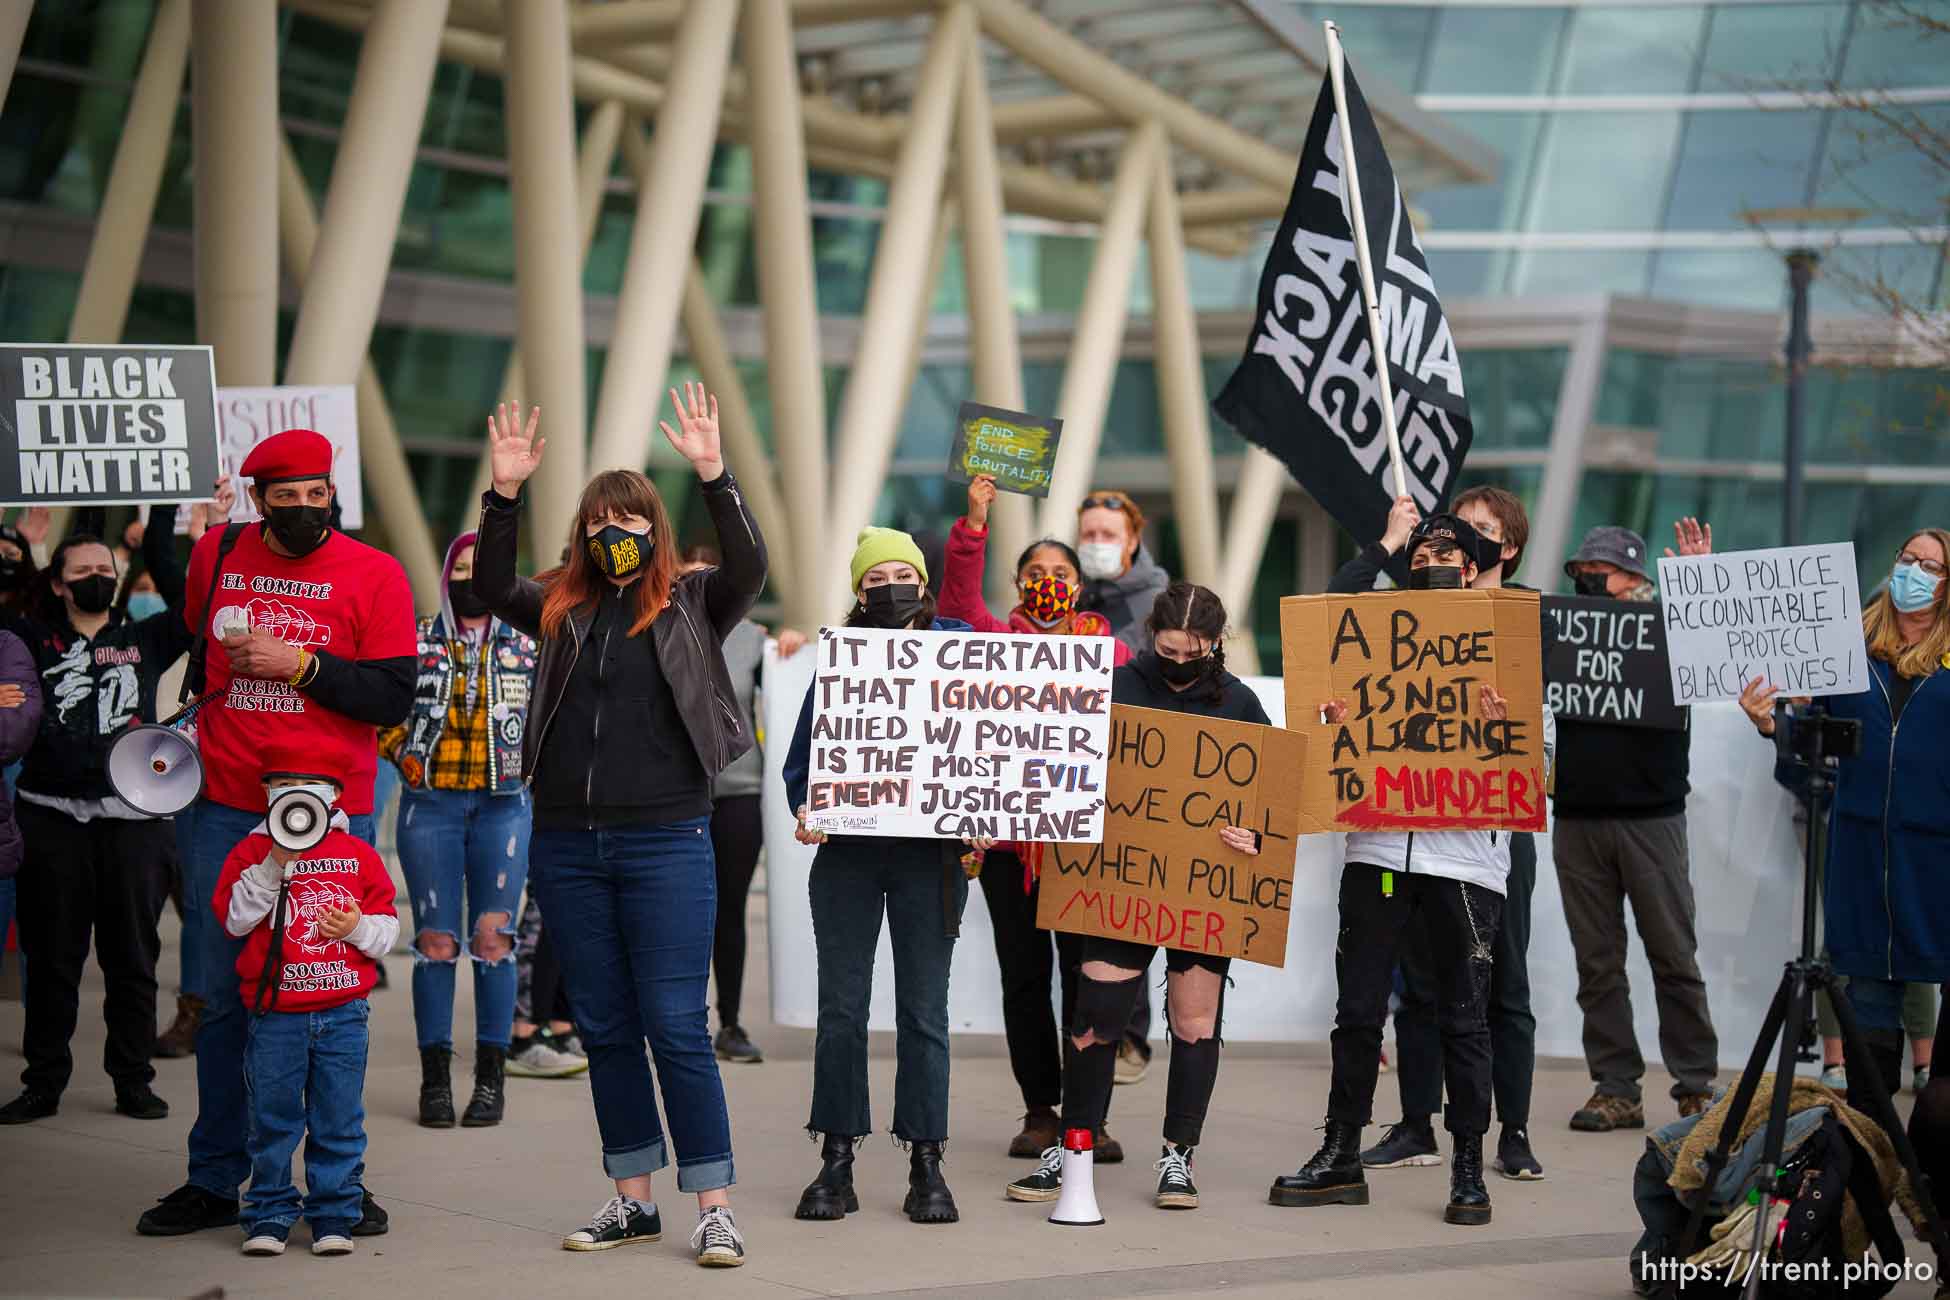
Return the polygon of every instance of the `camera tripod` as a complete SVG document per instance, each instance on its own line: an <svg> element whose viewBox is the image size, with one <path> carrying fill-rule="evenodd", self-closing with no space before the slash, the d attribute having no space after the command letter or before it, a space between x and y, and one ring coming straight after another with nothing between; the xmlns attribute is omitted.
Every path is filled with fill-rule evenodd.
<svg viewBox="0 0 1950 1300"><path fill-rule="evenodd" d="M1808 822L1804 854L1802 926L1799 955L1788 963L1730 1103L1681 1240L1680 1257L1686 1260L1698 1249L1702 1223L1714 1183L1725 1168L1778 1039L1774 1081L1755 1186L1764 1211L1755 1215L1753 1258L1765 1258L1766 1200L1791 1195L1781 1165L1798 1046L1812 1027L1815 991L1826 991L1840 1026L1850 1075L1866 1074L1867 1111L1889 1136L1923 1213L1925 1243L1934 1250L1940 1279L1950 1261L1950 1240L1892 1097L1870 1055L1857 1018L1827 959L1818 955L1816 936L1816 894L1827 851L1827 811L1836 783L1834 765L1844 747L1859 749L1859 733L1839 739L1832 734L1841 724L1822 717L1806 720L1798 729L1782 709L1775 721L1782 753L1808 769ZM1757 1297L1762 1270L1749 1269L1744 1295Z"/></svg>

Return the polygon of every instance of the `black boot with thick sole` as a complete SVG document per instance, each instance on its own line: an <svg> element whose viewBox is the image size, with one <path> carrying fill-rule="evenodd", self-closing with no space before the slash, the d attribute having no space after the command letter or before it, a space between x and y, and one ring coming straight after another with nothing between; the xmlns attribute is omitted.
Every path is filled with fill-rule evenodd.
<svg viewBox="0 0 1950 1300"><path fill-rule="evenodd" d="M422 1080L419 1098L418 1123L424 1128L453 1128L457 1123L451 1084L451 1049L445 1044L421 1048Z"/></svg>
<svg viewBox="0 0 1950 1300"><path fill-rule="evenodd" d="M903 1208L911 1221L920 1224L946 1224L959 1222L958 1210L941 1171L943 1144L939 1142L914 1142L910 1157L910 1187Z"/></svg>
<svg viewBox="0 0 1950 1300"><path fill-rule="evenodd" d="M507 1053L504 1047L477 1044L474 1093L460 1121L463 1127L488 1127L498 1125L502 1120L505 1108L505 1065Z"/></svg>
<svg viewBox="0 0 1950 1300"><path fill-rule="evenodd" d="M1321 1148L1297 1173L1276 1178L1268 1195L1271 1204L1287 1207L1307 1207L1332 1204L1365 1205L1370 1201L1359 1147L1360 1126L1330 1120L1325 1127L1326 1136Z"/></svg>
<svg viewBox="0 0 1950 1300"><path fill-rule="evenodd" d="M1443 1215L1446 1223L1464 1226L1481 1226L1491 1222L1491 1206L1483 1174L1483 1135L1454 1135L1450 1200Z"/></svg>
<svg viewBox="0 0 1950 1300"><path fill-rule="evenodd" d="M818 1176L805 1188L795 1211L795 1218L803 1220L841 1220L847 1213L858 1212L859 1205L853 1182L854 1138L827 1134L822 1147L822 1167Z"/></svg>

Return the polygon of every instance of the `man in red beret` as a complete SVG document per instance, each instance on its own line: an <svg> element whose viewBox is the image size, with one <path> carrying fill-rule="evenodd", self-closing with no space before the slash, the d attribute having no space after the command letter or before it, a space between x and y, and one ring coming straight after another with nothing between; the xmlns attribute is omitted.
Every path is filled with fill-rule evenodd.
<svg viewBox="0 0 1950 1300"><path fill-rule="evenodd" d="M344 775L340 809L349 816L351 834L371 842L377 728L402 722L410 713L415 675L415 617L409 583L398 561L331 528L333 447L322 434L303 429L280 432L257 445L240 469L263 521L209 530L192 551L184 616L199 640L190 665L212 697L195 719L206 790L191 812L186 895L201 905L212 897L227 855L263 824L267 804L260 775L263 753L296 745ZM237 1223L239 1187L248 1176L244 1058L247 1021L235 970L240 941L225 933L205 906L186 907L184 956L200 970L207 1003L196 1037L199 1114L189 1139L189 1180L142 1216L136 1228L146 1236L180 1235ZM366 1194L357 1236L384 1232L385 1216Z"/></svg>

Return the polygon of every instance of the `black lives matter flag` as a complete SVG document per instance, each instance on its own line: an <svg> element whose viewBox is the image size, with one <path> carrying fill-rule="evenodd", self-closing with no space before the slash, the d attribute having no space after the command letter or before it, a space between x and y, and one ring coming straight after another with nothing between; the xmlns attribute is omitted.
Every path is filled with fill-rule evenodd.
<svg viewBox="0 0 1950 1300"><path fill-rule="evenodd" d="M1213 404L1216 411L1242 435L1280 458L1303 487L1361 543L1381 537L1395 489L1343 178L1343 149L1331 83L1322 82L1288 206L1262 273L1255 322L1244 357ZM1373 119L1350 69L1345 72L1345 94L1408 488L1425 514L1446 501L1473 438L1457 349Z"/></svg>

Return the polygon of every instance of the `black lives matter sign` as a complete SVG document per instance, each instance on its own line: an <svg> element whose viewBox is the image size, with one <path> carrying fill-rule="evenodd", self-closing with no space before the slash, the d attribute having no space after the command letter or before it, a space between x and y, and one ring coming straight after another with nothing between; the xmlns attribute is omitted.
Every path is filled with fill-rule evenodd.
<svg viewBox="0 0 1950 1300"><path fill-rule="evenodd" d="M1679 731L1687 726L1687 710L1674 703L1662 610L1659 604L1582 597L1546 596L1542 598L1543 614L1551 629L1545 659L1546 701L1560 720L1606 723Z"/></svg>
<svg viewBox="0 0 1950 1300"><path fill-rule="evenodd" d="M207 498L220 469L213 352L207 347L0 345L0 505L187 503Z"/></svg>

